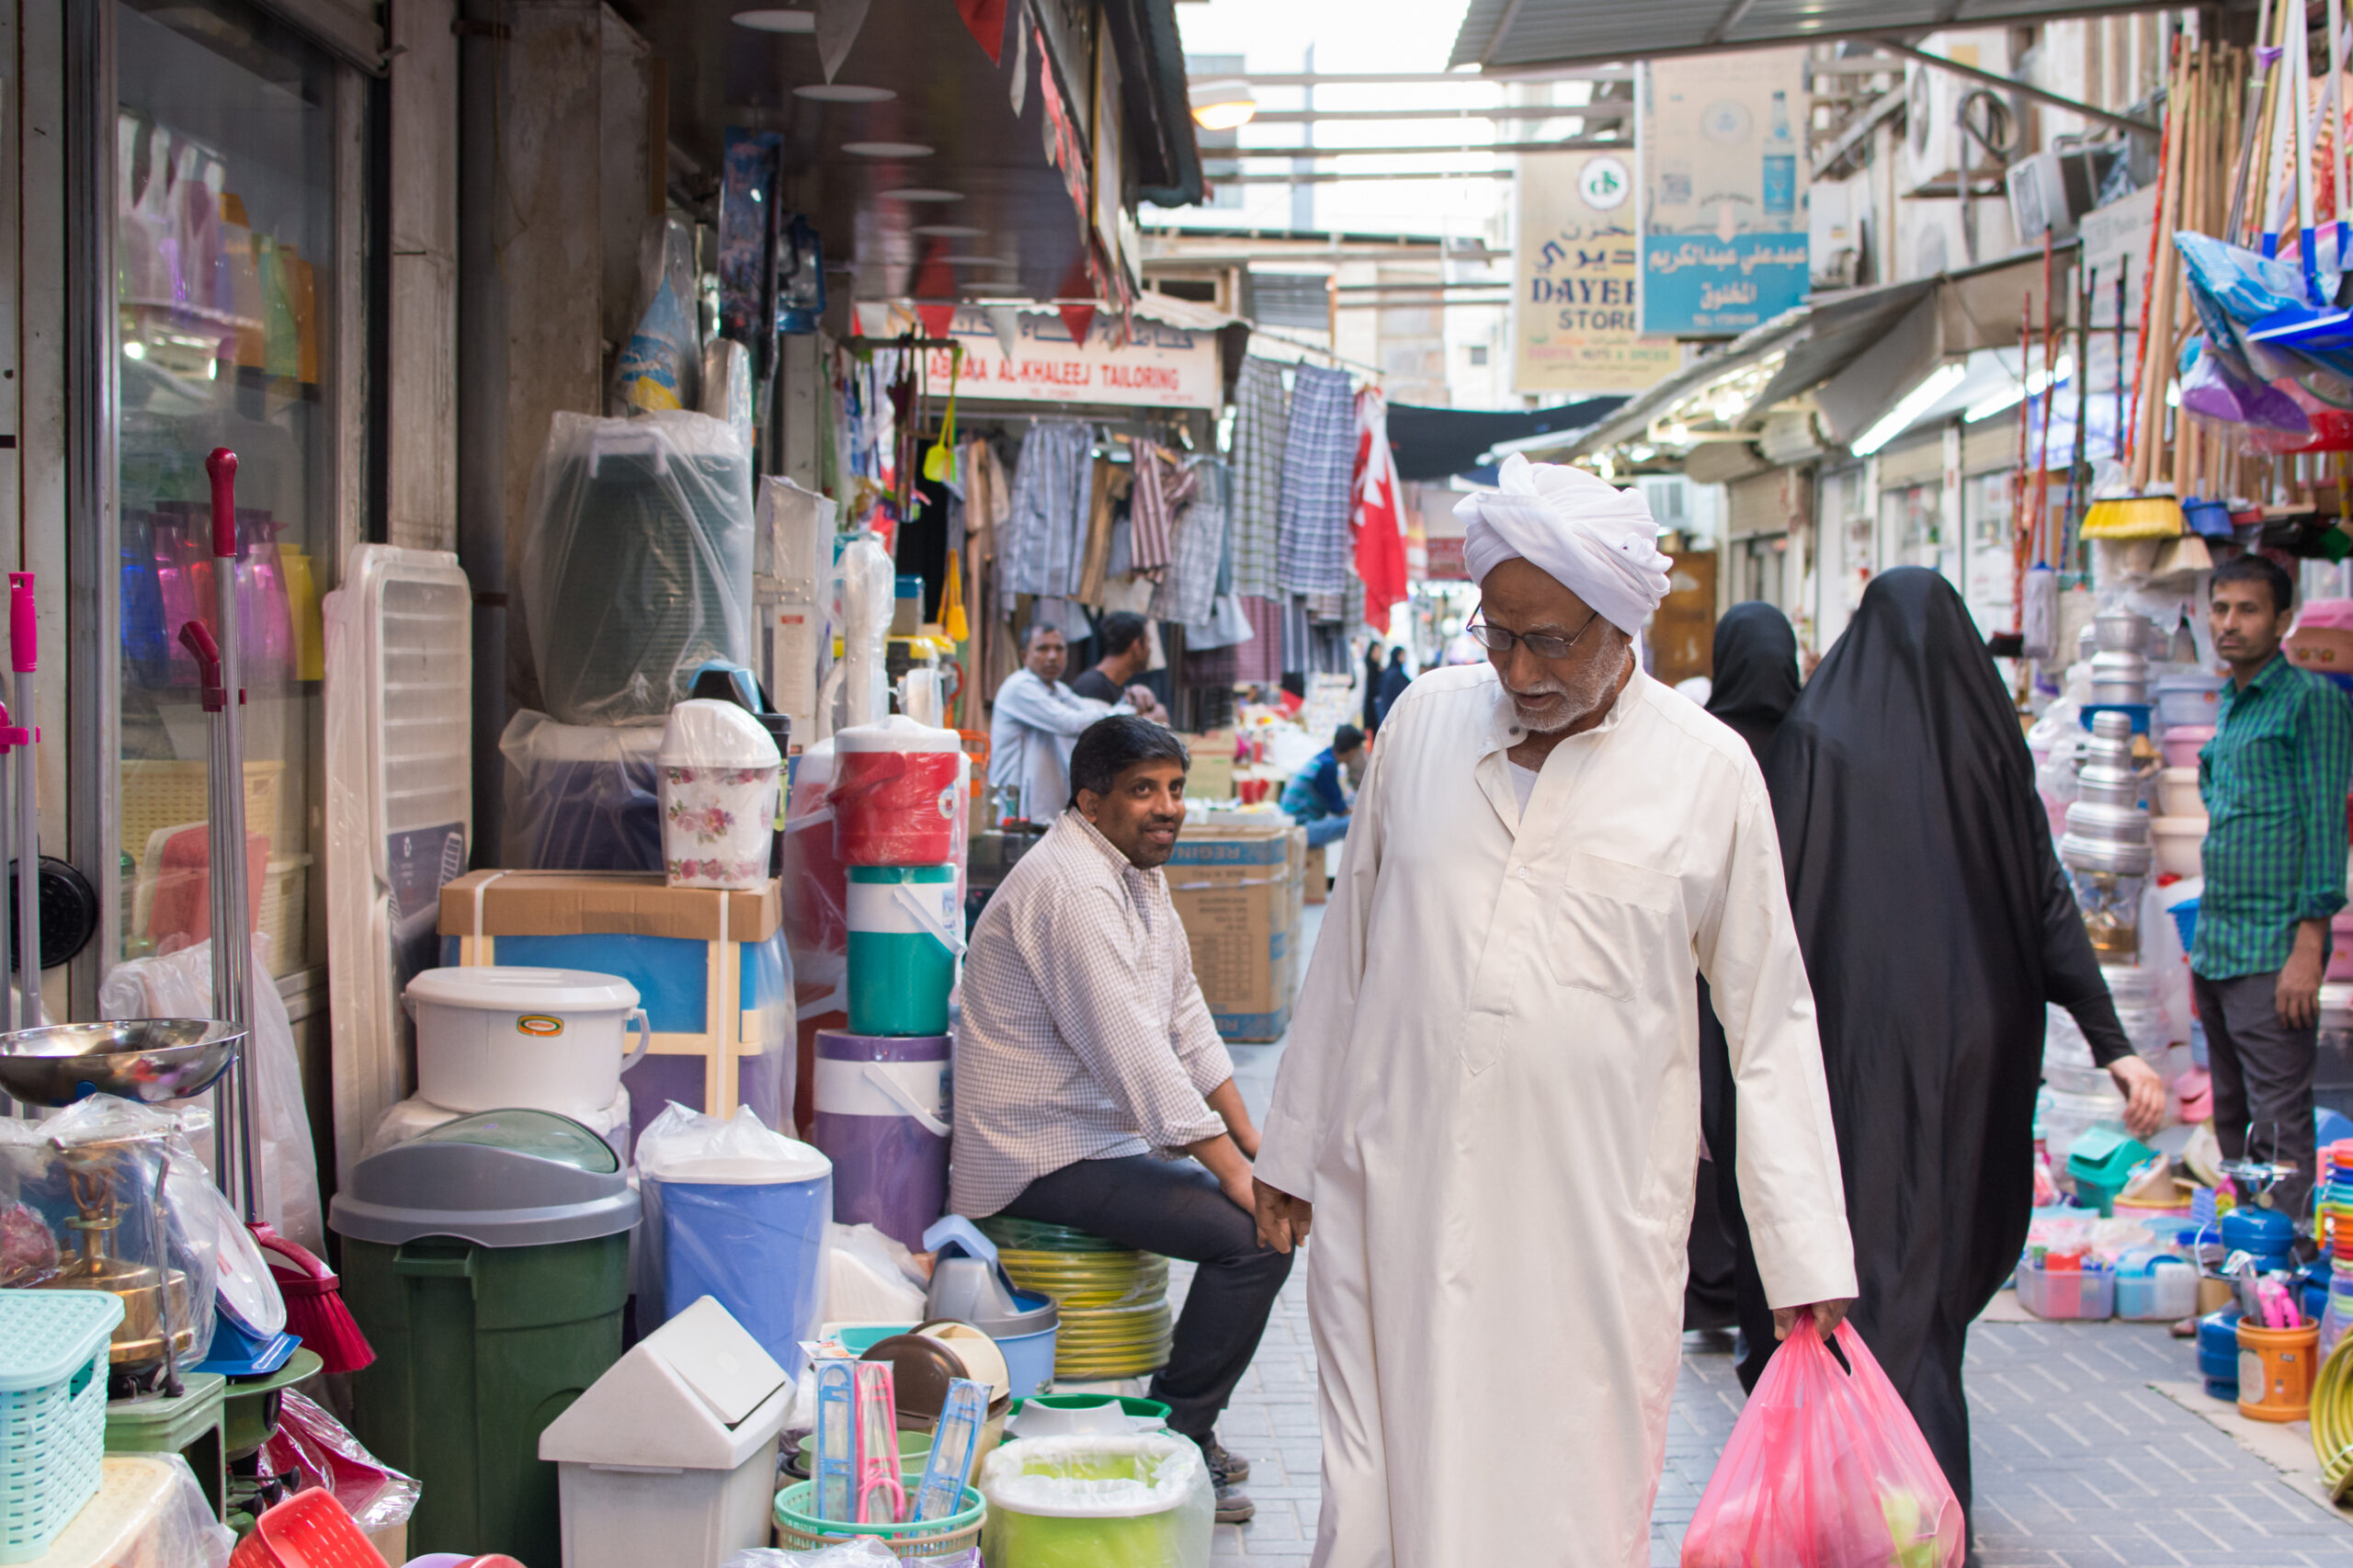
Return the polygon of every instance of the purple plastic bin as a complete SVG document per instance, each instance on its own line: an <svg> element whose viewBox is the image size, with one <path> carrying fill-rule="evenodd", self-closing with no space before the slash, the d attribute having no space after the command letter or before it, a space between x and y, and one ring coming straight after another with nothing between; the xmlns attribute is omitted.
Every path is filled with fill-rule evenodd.
<svg viewBox="0 0 2353 1568"><path fill-rule="evenodd" d="M834 1218L841 1224L871 1223L913 1250L922 1250L922 1236L946 1208L949 1148L947 1085L951 1044L949 1036L879 1037L821 1029L816 1038L813 1142L834 1163Z"/></svg>

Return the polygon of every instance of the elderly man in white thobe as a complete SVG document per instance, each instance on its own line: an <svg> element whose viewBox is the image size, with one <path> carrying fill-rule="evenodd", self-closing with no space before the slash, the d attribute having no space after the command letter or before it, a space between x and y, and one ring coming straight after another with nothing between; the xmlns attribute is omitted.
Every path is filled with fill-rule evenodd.
<svg viewBox="0 0 2353 1568"><path fill-rule="evenodd" d="M1485 1563L1615 1568L1648 1562L1648 1523L1666 1441L1700 1129L1695 971L1708 979L1729 1040L1738 1090L1738 1175L1764 1285L1784 1334L1806 1312L1824 1334L1846 1313L1856 1280L1811 994L1789 910L1771 808L1759 769L1739 735L1641 670L1631 644L1668 582L1646 506L1592 475L1510 458L1499 490L1461 503L1488 665L1445 668L1415 681L1384 722L1281 1065L1254 1175L1261 1238L1281 1248L1314 1234L1308 1297L1319 1365L1324 1487L1314 1568L1429 1568Z"/></svg>

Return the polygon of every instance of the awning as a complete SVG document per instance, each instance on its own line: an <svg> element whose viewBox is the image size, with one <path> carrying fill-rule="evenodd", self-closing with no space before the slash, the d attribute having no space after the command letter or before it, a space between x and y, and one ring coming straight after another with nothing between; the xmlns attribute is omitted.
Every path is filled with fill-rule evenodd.
<svg viewBox="0 0 2353 1568"><path fill-rule="evenodd" d="M2018 343L2019 304L2026 292L2042 297L2044 256L2037 249L1928 278L1818 296L1733 341L1723 352L1695 363L1634 399L1613 415L1562 442L1526 441L1515 448L1561 460L1643 437L1652 426L1697 393L1744 369L1770 362L1769 373L1739 411L1722 421L1727 431L1754 433L1772 407L1813 392L1827 436L1848 444L1942 359ZM2052 256L2052 288L2062 301L2069 297L2072 245Z"/></svg>
<svg viewBox="0 0 2353 1568"><path fill-rule="evenodd" d="M1589 426L1627 402L1623 396L1607 396L1536 411L1497 412L1392 403L1388 410L1388 430L1400 480L1438 481L1480 467L1483 454L1499 443L1544 435L1565 435Z"/></svg>
<svg viewBox="0 0 2353 1568"><path fill-rule="evenodd" d="M2159 9L2129 0L1470 0L1449 67L1477 66L1489 71L1529 67L1562 67L1789 44L1816 44L1848 38L1907 35L2006 24L2039 24L2064 17Z"/></svg>

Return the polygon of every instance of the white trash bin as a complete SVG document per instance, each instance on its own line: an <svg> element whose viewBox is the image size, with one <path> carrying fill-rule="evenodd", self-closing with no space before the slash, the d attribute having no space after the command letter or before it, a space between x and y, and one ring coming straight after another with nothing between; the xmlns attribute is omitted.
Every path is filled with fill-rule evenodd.
<svg viewBox="0 0 2353 1568"><path fill-rule="evenodd" d="M710 1568L736 1551L769 1542L780 1433L795 1388L782 1369L716 1301L705 1296L636 1345L542 1432L538 1457L558 1466L563 1568Z"/></svg>

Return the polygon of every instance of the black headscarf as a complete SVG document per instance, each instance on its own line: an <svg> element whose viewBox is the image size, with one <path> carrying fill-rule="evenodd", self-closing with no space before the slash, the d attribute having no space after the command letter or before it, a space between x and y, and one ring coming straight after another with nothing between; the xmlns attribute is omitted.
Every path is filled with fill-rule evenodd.
<svg viewBox="0 0 2353 1568"><path fill-rule="evenodd" d="M1781 610L1765 601L1748 601L1734 606L1718 621L1713 638L1711 691L1705 709L1744 737L1762 767L1768 756L1775 733L1800 693L1796 635Z"/></svg>
<svg viewBox="0 0 2353 1568"><path fill-rule="evenodd" d="M2018 719L1965 604L1940 574L1904 567L1880 575L1783 723L1767 769L1788 876L1790 904L1815 999L1861 1290L1853 1319L1921 1425L1965 1508L1971 1500L1966 1405L1961 1381L1964 1333L2018 1261L2030 1219L2033 1119L2048 1000L2071 1007L2103 1061L2128 1048L2052 846Z"/></svg>

